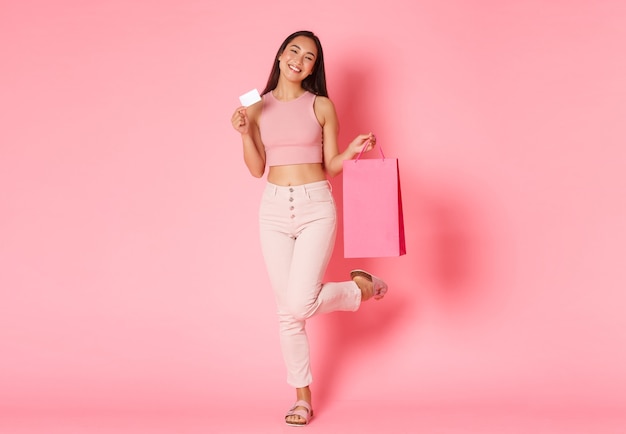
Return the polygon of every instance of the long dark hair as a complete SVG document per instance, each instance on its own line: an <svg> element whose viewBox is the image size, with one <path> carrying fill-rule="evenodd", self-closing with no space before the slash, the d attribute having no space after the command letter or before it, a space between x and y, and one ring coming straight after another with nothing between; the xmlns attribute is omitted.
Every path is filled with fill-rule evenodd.
<svg viewBox="0 0 626 434"><path fill-rule="evenodd" d="M274 59L273 65L265 88L262 93L263 95L273 90L277 86L280 74L278 57L281 55L291 41L297 37L302 36L307 37L313 40L317 48L318 52L312 74L303 80L302 87L306 90L316 95L328 97L326 82L323 53L321 43L318 37L312 31L297 31L287 37L280 47Z"/></svg>

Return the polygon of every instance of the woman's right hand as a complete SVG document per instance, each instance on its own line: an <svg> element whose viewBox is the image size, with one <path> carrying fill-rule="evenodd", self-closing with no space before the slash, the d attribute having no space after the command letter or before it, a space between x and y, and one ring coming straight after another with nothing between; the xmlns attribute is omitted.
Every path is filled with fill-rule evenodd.
<svg viewBox="0 0 626 434"><path fill-rule="evenodd" d="M237 108L231 119L231 123L234 129L243 135L248 134L249 130L249 122L246 110L246 107L242 106Z"/></svg>

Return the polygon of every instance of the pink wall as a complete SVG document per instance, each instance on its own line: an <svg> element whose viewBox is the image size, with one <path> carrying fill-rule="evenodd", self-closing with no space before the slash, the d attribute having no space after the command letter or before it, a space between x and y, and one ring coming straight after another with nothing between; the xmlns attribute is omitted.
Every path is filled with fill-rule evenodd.
<svg viewBox="0 0 626 434"><path fill-rule="evenodd" d="M335 314L310 321L318 400L392 397L420 402L526 402L552 406L609 407L626 403L626 338L624 249L626 209L624 179L626 120L626 9L623 1L431 2L382 1L379 5L321 0L313 11L294 7L291 2L222 2L175 1L47 2L3 2L0 18L0 335L0 409L12 412L83 407L118 408L203 406L216 399L234 402L242 386L266 389L270 399L289 396L279 352L274 308L257 241L256 212L263 181L250 177L242 161L239 139L228 122L238 96L253 87L263 88L275 50L288 33L303 28L314 30L324 42L330 92L341 118L343 142L360 132L375 131L387 154L400 159L408 254L400 258L344 260L340 241L328 277L340 280L356 264L384 276L392 288L385 302L366 304L358 314ZM341 177L332 181L341 200Z"/></svg>

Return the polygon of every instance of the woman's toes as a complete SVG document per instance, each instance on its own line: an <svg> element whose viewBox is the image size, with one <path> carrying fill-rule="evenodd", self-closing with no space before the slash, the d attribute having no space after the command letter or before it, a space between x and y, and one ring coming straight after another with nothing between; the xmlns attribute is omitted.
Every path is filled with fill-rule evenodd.
<svg viewBox="0 0 626 434"><path fill-rule="evenodd" d="M289 416L287 420L288 423L304 423L304 419L299 416L295 415L291 415L293 416Z"/></svg>
<svg viewBox="0 0 626 434"><path fill-rule="evenodd" d="M285 418L287 419L285 419L287 423L296 424L304 424L306 423L306 419L298 415L293 414L295 415L290 415ZM304 410L305 412L309 412L308 411L305 407L300 407L300 406L293 409L296 410Z"/></svg>

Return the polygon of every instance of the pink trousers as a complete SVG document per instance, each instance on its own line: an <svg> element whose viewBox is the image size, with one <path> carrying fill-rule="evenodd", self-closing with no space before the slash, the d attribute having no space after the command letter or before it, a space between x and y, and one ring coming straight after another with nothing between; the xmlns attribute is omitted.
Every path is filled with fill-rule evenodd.
<svg viewBox="0 0 626 434"><path fill-rule="evenodd" d="M324 275L333 250L336 234L336 209L330 186L326 180L309 184L294 186L279 186L268 183L264 191L259 214L261 247L277 304L281 347L287 370L287 383L294 387L305 387L312 382L308 341L305 328L306 319L318 314L336 311L356 311L361 304L361 293L354 281L323 283Z"/></svg>

